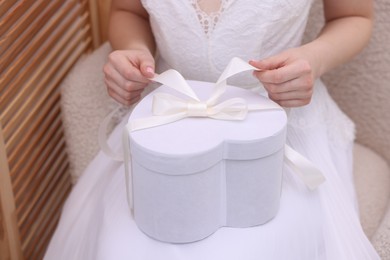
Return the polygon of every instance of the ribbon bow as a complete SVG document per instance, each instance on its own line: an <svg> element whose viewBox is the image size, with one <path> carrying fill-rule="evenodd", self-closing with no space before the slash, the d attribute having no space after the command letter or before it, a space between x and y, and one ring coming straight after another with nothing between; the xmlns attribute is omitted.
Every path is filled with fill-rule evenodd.
<svg viewBox="0 0 390 260"><path fill-rule="evenodd" d="M222 120L243 120L249 111L258 110L282 110L281 106L271 102L266 105L248 104L246 100L241 98L232 98L220 103L217 103L222 94L226 91L228 78L238 73L249 70L255 70L256 68L238 58L233 58L218 80L210 97L207 101L202 102L179 72L175 70L168 70L159 75L155 76L152 80L177 91L191 99L185 100L173 95L166 93L156 93L153 98L152 112L154 116L146 118L139 119L129 122L128 127L129 132L170 123L180 120L187 117L207 117Z"/></svg>

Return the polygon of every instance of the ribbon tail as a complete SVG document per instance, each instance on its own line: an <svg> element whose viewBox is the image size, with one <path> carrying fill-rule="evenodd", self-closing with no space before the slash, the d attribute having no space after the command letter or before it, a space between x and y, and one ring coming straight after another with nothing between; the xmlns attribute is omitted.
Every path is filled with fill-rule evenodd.
<svg viewBox="0 0 390 260"><path fill-rule="evenodd" d="M131 154L130 151L129 133L128 129L129 125L128 123L124 128L122 134L122 138L124 157L125 178L126 186L127 202L132 214L133 214L133 200L132 179L132 173L130 167Z"/></svg>
<svg viewBox="0 0 390 260"><path fill-rule="evenodd" d="M102 150L105 154L111 158L116 161L123 161L123 154L119 153L117 153L108 145L107 140L107 129L110 122L114 114L115 114L120 110L120 106L118 108L114 110L105 117L101 123L98 130L98 142Z"/></svg>
<svg viewBox="0 0 390 260"><path fill-rule="evenodd" d="M177 121L178 121L188 116L186 112L182 112L177 114L162 116L153 116L145 118L141 118L133 120L134 121L129 122L128 127L129 132L150 128L167 124Z"/></svg>
<svg viewBox="0 0 390 260"><path fill-rule="evenodd" d="M273 102L266 102L268 103L256 104L252 104L248 105L248 110L251 111L255 111L262 110L260 111L273 110L282 110L284 109L277 104Z"/></svg>
<svg viewBox="0 0 390 260"><path fill-rule="evenodd" d="M234 57L229 63L217 81L217 85L218 84L232 76L245 71L252 70L258 70L257 68L251 65L245 61L237 57Z"/></svg>
<svg viewBox="0 0 390 260"><path fill-rule="evenodd" d="M250 70L258 70L257 68L253 66L241 59L236 57L234 57L229 63L217 81L215 85L215 87L211 96L207 102L207 103L211 105L215 104L220 96L225 92L227 85L227 84L226 80L230 77L239 73Z"/></svg>
<svg viewBox="0 0 390 260"><path fill-rule="evenodd" d="M201 101L199 99L193 90L188 84L187 82L179 72L175 70L171 69L170 69L158 75L151 79L152 80L166 86L171 88L179 92L188 96L197 101Z"/></svg>
<svg viewBox="0 0 390 260"><path fill-rule="evenodd" d="M285 161L296 173L310 190L314 190L315 189L326 180L324 176L320 170L311 162L303 156L287 145L285 145Z"/></svg>

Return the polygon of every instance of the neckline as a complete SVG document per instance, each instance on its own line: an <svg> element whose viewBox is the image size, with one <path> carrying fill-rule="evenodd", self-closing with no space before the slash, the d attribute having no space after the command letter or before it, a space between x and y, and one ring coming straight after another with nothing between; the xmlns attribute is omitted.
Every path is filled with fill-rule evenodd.
<svg viewBox="0 0 390 260"><path fill-rule="evenodd" d="M226 0L219 0L220 2L217 10L209 12L209 13L201 7L201 3L200 5L201 0L193 0L193 4L195 9L198 11L202 12L204 15L212 17L216 15L219 15L222 11L224 7Z"/></svg>
<svg viewBox="0 0 390 260"><path fill-rule="evenodd" d="M190 2L191 6L195 13L196 19L198 22L199 26L206 37L206 38L210 38L211 36L218 26L222 17L224 12L226 12L227 8L231 4L232 0L221 0L221 2L218 10L208 13L202 9L200 5L199 4L198 0L191 0Z"/></svg>

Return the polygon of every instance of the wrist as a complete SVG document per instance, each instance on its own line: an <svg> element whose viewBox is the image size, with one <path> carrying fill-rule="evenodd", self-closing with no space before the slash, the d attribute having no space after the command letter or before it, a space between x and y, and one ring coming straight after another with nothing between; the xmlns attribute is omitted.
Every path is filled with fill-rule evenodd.
<svg viewBox="0 0 390 260"><path fill-rule="evenodd" d="M327 46L326 48L325 43L324 43L319 40L315 40L311 42L302 46L302 52L303 50L305 56L311 65L313 73L314 78L318 78L320 77L328 71L327 60L326 56L328 55Z"/></svg>
<svg viewBox="0 0 390 260"><path fill-rule="evenodd" d="M361 51L365 47L369 40L372 28L372 22L369 18L361 17L344 17L327 22L317 38L311 42L301 47L308 53L307 57L311 60L316 72L316 76L319 77L336 67L349 61Z"/></svg>
<svg viewBox="0 0 390 260"><path fill-rule="evenodd" d="M142 52L143 53L148 54L153 57L154 56L153 53L149 47L145 45L141 44L131 44L126 47L126 50Z"/></svg>

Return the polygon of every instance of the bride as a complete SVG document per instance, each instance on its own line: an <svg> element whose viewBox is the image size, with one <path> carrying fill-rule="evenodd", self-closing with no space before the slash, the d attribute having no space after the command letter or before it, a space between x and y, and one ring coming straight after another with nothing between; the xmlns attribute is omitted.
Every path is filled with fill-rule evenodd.
<svg viewBox="0 0 390 260"><path fill-rule="evenodd" d="M362 230L359 220L352 177L352 146L354 138L354 126L352 121L344 115L331 98L319 77L328 71L347 61L361 51L370 37L373 17L373 0L323 0L326 24L316 39L302 46L301 42L312 0L191 0L173 1L151 0L113 0L111 13L109 39L113 49L104 68L105 80L108 92L113 99L127 107L141 100L141 94L151 89L150 79L156 74L170 68L178 70L186 79L215 82L232 57L240 57L261 70L250 75L246 74L235 79L234 84L257 92L266 91L268 97L283 107L290 108L287 133L288 144L313 162L324 174L327 181L315 191L310 191L297 179L288 166L284 166L283 185L279 212L273 220L263 225L250 228L222 228L209 237L198 242L186 244L172 244L159 242L148 237L138 229L127 207L123 164L114 161L100 152L90 164L72 191L64 208L59 224L46 253L45 259L75 259L196 260L204 259L243 260L267 259L276 260L353 260L380 259ZM119 151L121 147L121 131L127 115L109 137L110 145Z"/></svg>

